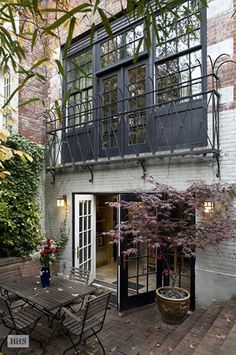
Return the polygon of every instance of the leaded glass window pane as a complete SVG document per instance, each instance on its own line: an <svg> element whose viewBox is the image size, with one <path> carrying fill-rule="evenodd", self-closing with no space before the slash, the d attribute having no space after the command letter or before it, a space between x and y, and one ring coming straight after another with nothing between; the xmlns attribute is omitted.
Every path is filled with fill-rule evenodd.
<svg viewBox="0 0 236 355"><path fill-rule="evenodd" d="M125 58L133 57L138 48L140 40L143 38L144 30L144 24L142 23L131 28L131 29L127 30L111 39L104 41L100 46L100 53L101 67L104 68L111 65L116 63ZM139 52L142 53L144 50L144 43L142 42L139 48Z"/></svg>
<svg viewBox="0 0 236 355"><path fill-rule="evenodd" d="M168 13L164 16L157 18L157 23L159 30L159 40L156 44L156 56L158 61L156 65L156 97L157 103L161 105L177 100L180 102L188 100L190 95L194 95L193 99L199 98L195 94L202 91L201 74L201 56L200 19L199 1L185 1L178 9L178 17L172 13Z"/></svg>
<svg viewBox="0 0 236 355"><path fill-rule="evenodd" d="M146 128L146 114L145 110L146 102L146 65L142 65L128 70L128 80L129 102L129 116L128 114L129 122L128 126L129 130L129 145L146 143L146 134L145 136Z"/></svg>
<svg viewBox="0 0 236 355"><path fill-rule="evenodd" d="M92 50L88 50L84 52L77 55L76 57L70 58L67 61L67 90L71 90L71 94L68 101L67 110L67 123L68 129L80 128L83 124L92 120L92 115L93 103L92 96L93 92L92 87Z"/></svg>
<svg viewBox="0 0 236 355"><path fill-rule="evenodd" d="M117 142L118 120L118 79L116 74L112 76L107 78L103 80L103 118L104 116L103 122L103 126L102 130L103 134L103 142L102 144L103 148L112 148L117 147Z"/></svg>

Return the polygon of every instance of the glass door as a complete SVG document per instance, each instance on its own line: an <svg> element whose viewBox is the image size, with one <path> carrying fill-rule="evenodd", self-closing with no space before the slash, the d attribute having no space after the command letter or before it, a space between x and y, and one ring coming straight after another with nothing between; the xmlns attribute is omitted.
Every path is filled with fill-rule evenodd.
<svg viewBox="0 0 236 355"><path fill-rule="evenodd" d="M82 268L91 271L91 280L95 279L95 262L96 264L95 255L95 245L96 247L95 238L95 210L94 195L80 195L75 195L75 213L74 218L75 222L74 227L74 249L75 255L74 259L75 261L74 266Z"/></svg>
<svg viewBox="0 0 236 355"><path fill-rule="evenodd" d="M141 64L132 66L125 69L124 87L125 97L125 111L128 113L125 117L125 154L138 154L146 150L146 146L148 146L148 142L150 138L148 134L149 125L148 122L151 118L148 113L147 108L148 104L147 85L147 66L146 62Z"/></svg>
<svg viewBox="0 0 236 355"><path fill-rule="evenodd" d="M121 71L117 71L119 72L114 72L100 79L101 93L101 98L100 117L102 118L99 130L100 151L100 155L108 157L123 154L123 141L122 129L123 125L122 104L121 74Z"/></svg>
<svg viewBox="0 0 236 355"><path fill-rule="evenodd" d="M154 248L147 244L141 243L137 246L137 254L127 256L124 252L130 247L129 242L129 238L127 235L120 243L118 275L118 300L119 302L118 307L120 311L154 302L156 297L156 288L166 285L171 285L171 281L170 276L165 274L166 264L162 258L158 258ZM186 288L190 293L190 306L193 311L195 307L195 258L186 258L176 249L167 249L162 251L164 252L173 273L176 281L176 286ZM127 201L133 201L139 203L137 195L131 193L129 194L120 194L120 200ZM129 219L128 210L120 210L120 221L125 221Z"/></svg>
<svg viewBox="0 0 236 355"><path fill-rule="evenodd" d="M127 248L129 242L127 238L120 243L120 249L119 276L119 286L118 290L119 294L118 301L119 299L119 310L122 311L131 308L154 302L156 294L155 292L157 287L161 286L157 271L158 267L157 260L148 246L143 244L139 246L137 255L131 256L125 256L124 252ZM121 194L119 199L127 201L136 201L137 197L133 194ZM121 210L120 213L120 220L126 221L128 217L127 211Z"/></svg>

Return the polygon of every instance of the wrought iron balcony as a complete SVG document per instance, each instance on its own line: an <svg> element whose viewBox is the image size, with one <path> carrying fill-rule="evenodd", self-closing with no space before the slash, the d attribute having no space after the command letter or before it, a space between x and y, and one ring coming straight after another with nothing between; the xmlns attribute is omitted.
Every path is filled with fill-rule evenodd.
<svg viewBox="0 0 236 355"><path fill-rule="evenodd" d="M67 107L64 111L64 119L62 123L52 112L48 115L47 128L47 169L54 169L61 167L76 165L89 166L96 164L136 159L147 159L190 155L205 155L210 154L218 158L219 152L219 102L220 96L216 89L217 76L213 74L196 79L201 88L203 82L207 82L212 89L205 91L201 90L190 95L183 95L178 98L171 99L177 84L164 88L159 92L151 87L150 83L146 87L152 88L147 92L138 94L134 97L124 92L119 92L119 99L106 103L102 95L97 95L85 102L77 102ZM191 85L181 82L181 88L182 92ZM186 89L184 93L192 91ZM154 102L158 97L158 103Z"/></svg>

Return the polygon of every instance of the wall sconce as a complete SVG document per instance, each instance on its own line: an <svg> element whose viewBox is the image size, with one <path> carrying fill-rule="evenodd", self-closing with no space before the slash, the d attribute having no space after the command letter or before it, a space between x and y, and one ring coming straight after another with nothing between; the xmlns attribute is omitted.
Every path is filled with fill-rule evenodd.
<svg viewBox="0 0 236 355"><path fill-rule="evenodd" d="M204 207L203 205L204 213L207 214L214 212L214 203L211 201L208 201L204 202Z"/></svg>
<svg viewBox="0 0 236 355"><path fill-rule="evenodd" d="M57 207L62 207L66 206L67 202L67 196L65 195L61 196L60 195L57 199Z"/></svg>

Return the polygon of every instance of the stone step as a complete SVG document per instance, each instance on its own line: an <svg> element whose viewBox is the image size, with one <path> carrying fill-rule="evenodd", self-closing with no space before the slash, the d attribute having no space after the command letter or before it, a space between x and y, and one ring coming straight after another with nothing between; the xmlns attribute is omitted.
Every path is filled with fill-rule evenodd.
<svg viewBox="0 0 236 355"><path fill-rule="evenodd" d="M193 353L195 355L202 355L204 352L204 355L213 355L218 353L220 349L227 340L232 328L234 325L236 318L236 302L231 300L225 303L222 310L203 338L200 343L195 349Z"/></svg>
<svg viewBox="0 0 236 355"><path fill-rule="evenodd" d="M215 321L218 316L222 311L224 307L219 304L212 304L202 315L195 323L194 325L185 336L170 353L173 355L188 355L193 354L196 348L200 343L207 332ZM204 351L201 355L203 354L205 355Z"/></svg>
<svg viewBox="0 0 236 355"><path fill-rule="evenodd" d="M195 324L201 316L205 313L204 309L199 308L190 315L188 317L171 335L167 338L155 352L154 354L157 355L161 355L165 354L166 355L171 354L172 351L178 344L186 335Z"/></svg>

